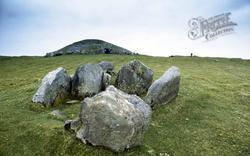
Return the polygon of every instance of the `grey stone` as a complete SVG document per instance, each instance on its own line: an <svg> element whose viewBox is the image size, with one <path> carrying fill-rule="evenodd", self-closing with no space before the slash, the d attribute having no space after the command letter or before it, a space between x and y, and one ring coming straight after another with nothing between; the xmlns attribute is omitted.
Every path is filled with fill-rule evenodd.
<svg viewBox="0 0 250 156"><path fill-rule="evenodd" d="M60 67L55 70L48 73L42 80L42 82L39 88L35 94L32 99L33 102L48 105L54 105L61 104L68 97L70 93L71 79L64 68Z"/></svg>
<svg viewBox="0 0 250 156"><path fill-rule="evenodd" d="M78 100L70 100L65 103L67 104L73 104L80 103L80 101Z"/></svg>
<svg viewBox="0 0 250 156"><path fill-rule="evenodd" d="M76 132L80 129L81 125L81 121L78 117L77 119L71 120L66 120L64 123L64 128L67 130L71 130L75 132Z"/></svg>
<svg viewBox="0 0 250 156"><path fill-rule="evenodd" d="M67 117L66 113L62 112L59 110L54 110L50 113L49 114L58 119L65 120Z"/></svg>
<svg viewBox="0 0 250 156"><path fill-rule="evenodd" d="M112 73L114 69L114 67L113 63L104 61L100 62L99 64L105 72L110 73Z"/></svg>
<svg viewBox="0 0 250 156"><path fill-rule="evenodd" d="M178 68L174 66L173 66L167 70L160 78L153 82L153 83L150 87L145 98L145 102L151 105L151 106L157 104L165 104L169 102L177 96L178 94L180 82L180 72Z"/></svg>
<svg viewBox="0 0 250 156"><path fill-rule="evenodd" d="M84 133L85 129L83 127L79 129L76 133L76 138L77 138L83 142L85 144L88 142L84 139L84 135L85 131Z"/></svg>
<svg viewBox="0 0 250 156"><path fill-rule="evenodd" d="M84 99L82 98L92 96L100 92L102 88L102 84L103 74L104 72L100 66L96 64L84 64L86 65L81 65L76 71L72 81L72 95L79 98Z"/></svg>
<svg viewBox="0 0 250 156"><path fill-rule="evenodd" d="M118 73L118 75L116 81L117 87L123 91L129 93L129 94L133 94L142 95L146 93L152 82L153 78L153 71L148 67L141 62L137 60L133 60L126 65L123 65Z"/></svg>
<svg viewBox="0 0 250 156"><path fill-rule="evenodd" d="M103 86L102 89L105 90L110 84L111 86L111 75L107 74L109 73L104 73L103 76L103 83L102 81Z"/></svg>
<svg viewBox="0 0 250 156"><path fill-rule="evenodd" d="M80 118L84 126L77 132L77 138L81 139L84 143L88 142L95 146L103 146L117 152L135 146L143 144L143 136L148 126L151 116L151 110L150 106L145 103L142 99L135 95L130 95L123 92L117 89L113 86L109 86L106 90L98 94L91 98L85 98L81 106Z"/></svg>

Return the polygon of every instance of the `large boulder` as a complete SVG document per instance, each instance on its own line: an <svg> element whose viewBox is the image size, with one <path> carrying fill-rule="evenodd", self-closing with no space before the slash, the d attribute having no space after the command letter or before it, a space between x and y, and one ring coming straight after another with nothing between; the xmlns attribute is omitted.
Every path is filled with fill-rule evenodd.
<svg viewBox="0 0 250 156"><path fill-rule="evenodd" d="M114 151L122 151L127 148L143 144L143 135L146 130L150 120L151 116L151 110L150 106L145 103L142 99L135 95L129 95L117 89L113 86L109 86L106 90L98 94L91 98L85 98L81 105L81 109L80 118L84 126L77 133L77 137L85 143L88 142L95 146L104 146Z"/></svg>
<svg viewBox="0 0 250 156"><path fill-rule="evenodd" d="M42 82L39 88L35 94L32 99L33 102L48 105L56 105L61 103L70 95L71 79L64 68L60 67L55 70L48 73L42 80Z"/></svg>
<svg viewBox="0 0 250 156"><path fill-rule="evenodd" d="M123 91L128 93L133 94L142 95L146 93L152 82L153 78L153 71L148 67L141 62L137 60L133 60L126 65L123 65L118 73L117 80L116 78L117 87Z"/></svg>
<svg viewBox="0 0 250 156"><path fill-rule="evenodd" d="M114 69L114 64L110 62L104 61L100 62L99 64L105 72L110 73L112 73Z"/></svg>
<svg viewBox="0 0 250 156"><path fill-rule="evenodd" d="M178 94L180 82L180 72L178 68L174 66L173 66L167 70L160 78L153 82L153 83L150 87L145 98L145 102L146 102L152 106L156 104L165 104L169 102L177 96Z"/></svg>
<svg viewBox="0 0 250 156"><path fill-rule="evenodd" d="M101 91L103 84L103 76L104 72L102 68L97 64L86 64L84 65L80 65L82 66L78 67L73 77L72 84L72 95L81 99L82 99L85 97L93 96Z"/></svg>

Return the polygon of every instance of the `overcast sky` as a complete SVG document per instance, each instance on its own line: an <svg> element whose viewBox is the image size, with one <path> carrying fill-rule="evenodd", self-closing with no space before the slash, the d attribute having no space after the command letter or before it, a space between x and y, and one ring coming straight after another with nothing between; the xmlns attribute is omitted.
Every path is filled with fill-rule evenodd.
<svg viewBox="0 0 250 156"><path fill-rule="evenodd" d="M250 59L250 0L176 0L107 0L103 1L97 0L93 0L89 1L85 0L0 0L0 55L45 55L46 52L54 51L74 42L85 39L101 39L139 53L157 56L182 55L190 55L191 52L199 56L226 57L233 57ZM204 39L190 40L187 35L189 30L188 23L189 19L200 16L206 18L227 12L232 12L231 20L239 25L235 27L235 33L220 37L214 40L206 42Z"/></svg>

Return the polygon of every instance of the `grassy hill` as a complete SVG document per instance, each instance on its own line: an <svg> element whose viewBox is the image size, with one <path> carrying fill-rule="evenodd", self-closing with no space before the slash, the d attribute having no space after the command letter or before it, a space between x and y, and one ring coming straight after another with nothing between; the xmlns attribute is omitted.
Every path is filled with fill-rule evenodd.
<svg viewBox="0 0 250 156"><path fill-rule="evenodd" d="M121 47L117 46L113 44L102 40L96 39L84 39L86 40L79 41L71 44L65 47L53 52L48 53L45 55L49 57L52 56L57 56L71 54L111 54L125 54L130 55L134 53L130 51Z"/></svg>
<svg viewBox="0 0 250 156"><path fill-rule="evenodd" d="M175 57L169 58L159 57L124 55L66 55L64 56L48 58L40 57L0 57L0 155L12 156L13 155L80 155L111 155L115 154L108 150L101 147L93 147L89 145L85 145L75 138L74 134L64 130L63 125L63 121L52 117L48 114L55 108L43 108L31 102L31 99L43 77L50 71L55 69L60 66L65 67L70 74L74 74L75 69L80 65L86 63L96 63L102 61L109 61L115 64L116 71L118 71L121 65L133 59L138 59L150 67L154 72L154 79L160 77L170 66L175 65L179 67L182 75L179 96L173 101L167 105L154 108L151 123L145 137L144 145L139 147L133 148L121 154L122 155L183 155L250 155L250 61L237 59L230 59L187 57ZM57 107L68 114L69 118L74 118L78 116L80 104L64 105Z"/></svg>

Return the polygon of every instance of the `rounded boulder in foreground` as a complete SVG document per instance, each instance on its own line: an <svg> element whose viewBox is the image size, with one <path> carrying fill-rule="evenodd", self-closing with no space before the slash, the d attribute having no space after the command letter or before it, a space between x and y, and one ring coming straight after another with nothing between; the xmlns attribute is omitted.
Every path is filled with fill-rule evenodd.
<svg viewBox="0 0 250 156"><path fill-rule="evenodd" d="M91 98L86 98L83 102L81 108L80 118L84 125L84 127L77 132L77 137L84 142L88 142L95 146L103 146L117 152L120 151L124 151L124 149L143 144L143 136L148 126L151 115L151 108L142 100L138 96L134 95L129 95L117 89L113 86L109 86L106 90L102 92Z"/></svg>

